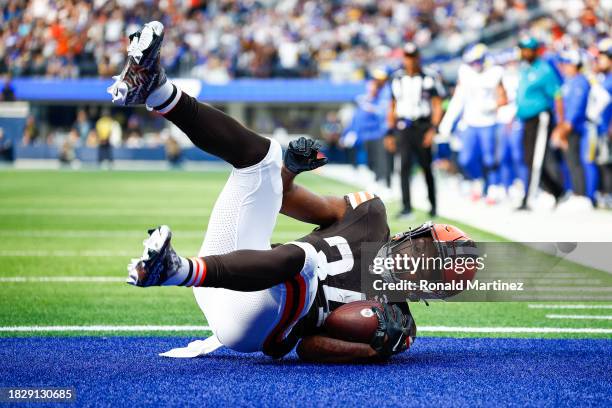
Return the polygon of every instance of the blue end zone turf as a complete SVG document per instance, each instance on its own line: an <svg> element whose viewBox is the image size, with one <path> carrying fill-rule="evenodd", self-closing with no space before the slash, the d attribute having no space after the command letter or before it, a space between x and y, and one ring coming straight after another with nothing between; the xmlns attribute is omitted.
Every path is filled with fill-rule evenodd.
<svg viewBox="0 0 612 408"><path fill-rule="evenodd" d="M324 406L456 406L464 405L569 406L610 406L612 398L612 341L604 340L451 339L433 338L419 338L410 352L382 365L322 365L301 363L294 354L280 361L274 361L260 354L243 355L222 349L204 358L183 360L158 357L156 353L186 345L192 338L135 338L123 337L95 338L0 338L0 386L68 386L76 388L78 405L133 406L147 404L185 406L233 405L284 406L301 404Z"/></svg>

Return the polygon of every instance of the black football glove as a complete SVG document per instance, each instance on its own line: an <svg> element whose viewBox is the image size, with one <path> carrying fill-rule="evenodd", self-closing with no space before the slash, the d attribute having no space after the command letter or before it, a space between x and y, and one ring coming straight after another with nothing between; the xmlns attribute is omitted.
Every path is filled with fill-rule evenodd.
<svg viewBox="0 0 612 408"><path fill-rule="evenodd" d="M298 174L304 171L308 171L313 170L324 165L328 162L328 159L321 155L319 158L319 151L322 146L320 142L305 138L306 137L301 137L298 139L290 142L284 157L284 164L287 169L293 173Z"/></svg>
<svg viewBox="0 0 612 408"><path fill-rule="evenodd" d="M383 305L384 311L377 307L372 308L378 319L378 327L374 336L370 344L374 350L376 350L380 356L386 358L404 351L408 348L407 338L410 334L410 328L412 324L412 319L404 314L397 305L390 306L385 303Z"/></svg>

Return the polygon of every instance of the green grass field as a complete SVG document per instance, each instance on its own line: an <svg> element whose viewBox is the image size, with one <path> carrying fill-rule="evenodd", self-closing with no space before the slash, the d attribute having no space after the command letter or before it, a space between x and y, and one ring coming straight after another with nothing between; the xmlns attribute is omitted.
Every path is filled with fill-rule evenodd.
<svg viewBox="0 0 612 408"><path fill-rule="evenodd" d="M147 228L161 224L171 225L174 234L173 244L181 254L195 255L200 246L212 206L227 177L227 172L215 172L25 171L4 170L0 174L0 336L38 336L51 334L44 331L7 332L6 327L25 326L77 326L206 325L189 288L134 288L118 280L125 277L129 258L140 256ZM573 328L612 329L612 320L589 318L589 315L610 315L612 304L590 303L586 306L604 305L602 308L586 308L578 310L535 308L527 303L446 303L436 302L427 307L422 303L411 306L418 326L480 327ZM443 336L566 337L612 337L611 333L528 333L482 333L438 331L434 328L419 334ZM280 215L273 238L275 242L284 242L306 234L313 228ZM303 175L300 181L319 193L338 194L352 191L351 187L313 175ZM51 335L142 335L200 335L204 333L192 331L168 332L118 332L54 331ZM500 241L500 237L457 223L477 241ZM610 275L577 267L577 272L610 286ZM394 233L427 220L425 214L419 214L418 219L410 223L390 221ZM104 277L108 281L96 282L52 281L54 277ZM579 319L550 319L545 316L553 313L587 315ZM392 216L399 208L391 204L387 211ZM28 283L27 278L39 279Z"/></svg>

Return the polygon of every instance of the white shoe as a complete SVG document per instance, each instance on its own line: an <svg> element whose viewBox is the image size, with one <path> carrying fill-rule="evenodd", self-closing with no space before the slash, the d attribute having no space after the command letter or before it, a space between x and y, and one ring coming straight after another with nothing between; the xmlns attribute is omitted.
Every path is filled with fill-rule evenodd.
<svg viewBox="0 0 612 408"><path fill-rule="evenodd" d="M553 195L547 192L543 191L539 191L532 204L531 205L534 210L543 211L552 211L555 207L556 201Z"/></svg>
<svg viewBox="0 0 612 408"><path fill-rule="evenodd" d="M149 286L158 286L177 273L181 265L180 259L171 246L171 240L172 234L168 226L165 225L149 230L149 237L143 241L144 251L140 259L133 259L127 267L128 273L127 283L136 286L146 287Z"/></svg>
<svg viewBox="0 0 612 408"><path fill-rule="evenodd" d="M559 204L557 210L562 213L572 214L583 213L593 211L593 206L591 201L588 197L582 196L572 195L565 201Z"/></svg>

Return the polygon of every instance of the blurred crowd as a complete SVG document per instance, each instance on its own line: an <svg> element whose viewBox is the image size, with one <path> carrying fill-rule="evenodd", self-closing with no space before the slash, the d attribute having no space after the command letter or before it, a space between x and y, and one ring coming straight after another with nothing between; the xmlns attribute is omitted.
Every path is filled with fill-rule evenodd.
<svg viewBox="0 0 612 408"><path fill-rule="evenodd" d="M317 76L350 79L362 79L369 66L400 51L403 42L412 41L420 47L435 46L439 54L457 52L479 35L484 28L496 22L513 21L525 17L527 8L538 4L538 0L430 0L408 1L386 0L333 0L327 1L305 0L4 0L0 2L0 74L7 72L15 76L81 77L90 76L110 76L116 74L124 63L128 35L149 20L160 20L167 27L162 55L163 62L171 76L188 76L214 82L222 82L235 77L310 77Z"/></svg>
<svg viewBox="0 0 612 408"><path fill-rule="evenodd" d="M368 79L366 92L338 112L328 111L319 130L302 129L325 140L330 156L370 167L381 195L391 186L395 156L399 156L405 217L411 215L409 178L414 159L425 171L432 209L435 216L435 192L432 165L460 175L462 188L472 199L495 205L517 197L525 210L534 168L556 204L568 202L585 209L600 205L612 207L612 134L610 127L612 84L611 44L612 2L600 0L423 0L419 1L367 0L344 1L255 0L120 0L108 1L0 0L0 74L5 74L0 99L10 101L16 97L9 78L23 76L74 77L115 75L124 63L127 35L152 18L163 22L167 28L161 56L170 76L193 77L220 83L236 77L325 77L333 79ZM165 144L172 157L180 156L180 145L158 119L143 111L112 111L102 108L90 108L71 113L71 123L60 124L61 132L40 128L35 115L28 118L21 143L25 145L44 143L60 146L62 160L70 161L79 146L97 147L100 160L112 160L112 146L137 148ZM459 55L458 84L445 82L439 67L413 65L433 49L436 55ZM487 27L517 21L521 28L489 48L476 42ZM279 112L252 117L255 130L271 133ZM542 113L548 115L544 153L538 153L536 140ZM415 90L415 101L397 101ZM303 123L304 117L293 112L285 115ZM307 115L306 124L321 123ZM537 19L530 13L537 8L541 13Z"/></svg>
<svg viewBox="0 0 612 408"><path fill-rule="evenodd" d="M36 120L36 115L32 114L27 117L21 142L25 146L46 144L51 145L61 145L65 140L75 147L96 147L100 144L109 143L115 146L122 146L130 148L153 147L162 144L162 138L164 130L159 120L152 115L136 111L126 114L122 112L112 111L108 108L92 107L87 108L83 107L76 110L75 120L67 126L51 126Z"/></svg>
<svg viewBox="0 0 612 408"><path fill-rule="evenodd" d="M163 121L159 116L143 110L119 110L96 106L89 106L76 109L65 107L57 107L55 111L46 112L44 116L52 116L56 113L60 116L64 117L61 125L42 121L36 118L42 114L30 114L26 119L20 144L26 147L31 146L36 147L49 146L57 148L60 161L64 163L70 163L77 158L76 150L80 148L90 148L97 149L99 162L107 161L113 162L113 149L120 147L132 149L166 147L169 159L174 160L180 155L181 146L177 140L182 138L173 133L172 129L165 127ZM0 136L0 155L2 145Z"/></svg>
<svg viewBox="0 0 612 408"><path fill-rule="evenodd" d="M431 168L437 166L458 175L460 191L475 201L482 200L490 205L513 203L519 211L541 206L551 206L583 211L600 206L612 208L612 22L611 4L594 1L550 1L551 14L535 21L513 37L514 46L489 49L485 44L476 44L465 48L455 84L444 84L434 66L421 66L420 47L413 43L405 44L402 66L396 69L372 69L366 93L357 97L349 115L341 111L336 115L329 115L321 133L330 145L350 150L349 158L355 165L366 164L376 177L371 188L381 195L387 195L394 164L399 164L404 207L399 217L411 217L410 187L411 167L417 163L423 168L428 187L432 216L436 214L435 188ZM437 114L436 105L442 103L443 115ZM536 195L540 184L545 192Z"/></svg>

